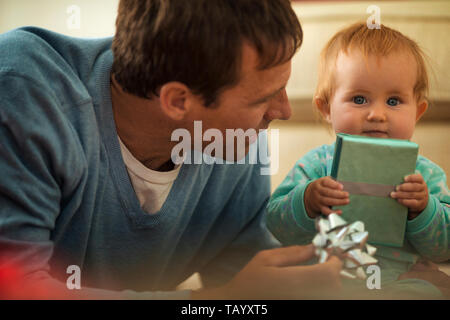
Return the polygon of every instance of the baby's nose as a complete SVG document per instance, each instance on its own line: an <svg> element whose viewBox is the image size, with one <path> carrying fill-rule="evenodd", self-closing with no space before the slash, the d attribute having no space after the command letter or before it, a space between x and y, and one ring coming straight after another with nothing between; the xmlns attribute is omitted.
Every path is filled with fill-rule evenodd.
<svg viewBox="0 0 450 320"><path fill-rule="evenodd" d="M381 122L387 121L386 120L386 111L384 106L380 105L375 105L369 109L369 112L367 118L368 121Z"/></svg>

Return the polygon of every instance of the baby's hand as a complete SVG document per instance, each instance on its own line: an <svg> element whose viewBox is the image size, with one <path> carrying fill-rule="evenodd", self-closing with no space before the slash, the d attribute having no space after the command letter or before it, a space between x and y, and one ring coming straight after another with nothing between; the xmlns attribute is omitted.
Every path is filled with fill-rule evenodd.
<svg viewBox="0 0 450 320"><path fill-rule="evenodd" d="M404 183L396 187L396 191L390 193L391 197L395 199L401 204L408 207L408 218L409 220L413 219L419 215L426 207L428 203L428 189L426 184L421 174L413 174L405 177L404 179Z"/></svg>
<svg viewBox="0 0 450 320"><path fill-rule="evenodd" d="M308 185L305 191L304 201L306 210L309 217L314 218L321 214L328 215L334 212L342 215L342 210L335 211L331 210L330 206L339 206L349 204L349 193L344 191L343 190L343 185L332 179L331 177L327 176L314 181Z"/></svg>

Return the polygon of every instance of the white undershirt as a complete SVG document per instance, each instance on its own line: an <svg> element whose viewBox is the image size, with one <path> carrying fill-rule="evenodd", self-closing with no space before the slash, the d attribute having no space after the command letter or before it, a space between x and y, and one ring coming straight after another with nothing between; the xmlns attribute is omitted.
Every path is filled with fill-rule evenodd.
<svg viewBox="0 0 450 320"><path fill-rule="evenodd" d="M119 138L122 156L124 160L130 179L142 209L146 212L150 214L156 213L160 210L168 196L172 186L177 177L181 167L181 164L177 165L173 170L165 172L155 171L146 167L134 157Z"/></svg>

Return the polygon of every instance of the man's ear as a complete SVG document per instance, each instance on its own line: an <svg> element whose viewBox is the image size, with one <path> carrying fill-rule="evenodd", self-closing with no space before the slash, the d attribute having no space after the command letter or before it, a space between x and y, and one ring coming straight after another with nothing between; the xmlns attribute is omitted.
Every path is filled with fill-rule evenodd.
<svg viewBox="0 0 450 320"><path fill-rule="evenodd" d="M426 100L422 100L417 106L416 119L417 122L419 120L426 111L428 107L428 102Z"/></svg>
<svg viewBox="0 0 450 320"><path fill-rule="evenodd" d="M190 105L187 101L191 95L188 87L182 83L178 82L168 82L161 87L159 94L161 108L164 113L170 118L177 121L183 120L189 111Z"/></svg>
<svg viewBox="0 0 450 320"><path fill-rule="evenodd" d="M317 109L319 110L326 122L330 123L331 122L330 111L330 107L328 103L321 98L320 98L316 96L314 99L314 103L315 103Z"/></svg>

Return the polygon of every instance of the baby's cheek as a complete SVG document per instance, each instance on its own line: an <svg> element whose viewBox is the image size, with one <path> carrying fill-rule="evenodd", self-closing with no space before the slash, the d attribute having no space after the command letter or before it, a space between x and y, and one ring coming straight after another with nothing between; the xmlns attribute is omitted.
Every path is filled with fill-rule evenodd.
<svg viewBox="0 0 450 320"><path fill-rule="evenodd" d="M414 133L415 125L415 119L411 117L406 117L402 119L401 118L391 125L391 138L408 140L411 139Z"/></svg>
<svg viewBox="0 0 450 320"><path fill-rule="evenodd" d="M357 113L345 112L343 109L342 112L336 112L332 120L333 127L335 132L353 134L357 134L360 132L361 122L360 117L357 116Z"/></svg>

